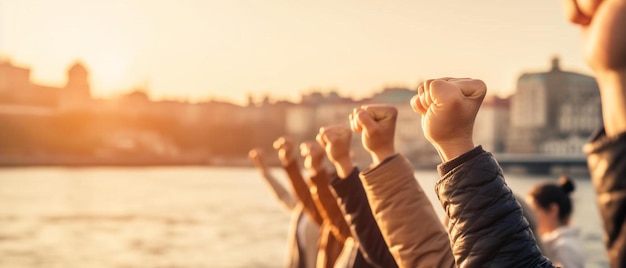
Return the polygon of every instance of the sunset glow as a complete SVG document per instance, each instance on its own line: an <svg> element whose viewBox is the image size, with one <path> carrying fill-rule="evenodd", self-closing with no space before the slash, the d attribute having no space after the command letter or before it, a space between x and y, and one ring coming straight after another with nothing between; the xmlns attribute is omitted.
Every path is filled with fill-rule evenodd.
<svg viewBox="0 0 626 268"><path fill-rule="evenodd" d="M276 98L296 98L301 93L316 87L325 91L335 88L341 93L359 97L391 84L414 87L420 79L442 76L470 76L486 79L493 93L510 94L518 74L527 68L543 68L550 57L560 55L565 65L571 69L589 72L581 58L578 30L564 21L559 1L533 0L513 3L492 0L440 2L406 0L389 3L381 1L317 1L313 3L297 3L282 0L268 1L158 1L0 0L0 55L32 68L32 78L40 83L61 84L64 80L64 71L71 62L80 60L90 69L94 96L110 96L147 83L151 94L157 98L176 97L197 100L212 97L243 103L248 93L258 96L270 94Z"/></svg>

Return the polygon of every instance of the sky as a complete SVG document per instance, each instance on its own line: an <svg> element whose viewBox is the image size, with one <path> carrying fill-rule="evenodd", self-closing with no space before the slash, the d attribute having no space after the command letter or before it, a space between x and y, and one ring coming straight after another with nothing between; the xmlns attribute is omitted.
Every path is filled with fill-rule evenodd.
<svg viewBox="0 0 626 268"><path fill-rule="evenodd" d="M503 1L499 0L460 0L438 1L414 0L341 0L296 1L290 0L38 0L0 0L0 57L8 58L15 64L31 68L31 79L37 83L61 86L65 83L67 67L79 59L90 71L92 94L97 97L114 97L138 87L147 87L153 99L184 99L199 101L212 98L244 104L249 94L259 99L268 94L273 99L299 100L299 95L316 90L326 91L335 90L342 94L358 98L368 96L387 86L416 87L420 80L445 76L481 78L488 84L488 93L506 96L514 92L517 78L524 72L548 70L552 56L559 56L564 69L590 74L582 58L579 31L565 19L560 0Z"/></svg>

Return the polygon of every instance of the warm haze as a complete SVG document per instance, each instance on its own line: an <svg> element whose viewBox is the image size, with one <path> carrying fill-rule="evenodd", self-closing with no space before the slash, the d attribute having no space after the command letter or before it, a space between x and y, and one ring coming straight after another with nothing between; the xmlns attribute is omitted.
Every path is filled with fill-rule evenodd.
<svg viewBox="0 0 626 268"><path fill-rule="evenodd" d="M336 89L341 93L357 97L366 96L386 85L400 85L412 87L421 79L443 76L467 76L485 79L492 92L504 95L512 94L518 74L529 69L546 69L549 57L560 55L564 68L589 73L581 57L578 30L565 21L560 1L531 0L525 1L499 1L493 0L457 1L330 1L298 2L282 0L263 1L241 0L228 1L212 0L157 1L143 0L86 1L76 0L0 0L0 55L11 58L14 63L31 66L34 82L56 85L64 82L66 68L78 58L90 68L94 96L106 97L129 91L133 87L147 84L153 97L199 100L213 97L244 104L248 93L296 100L299 94L312 88L325 90Z"/></svg>

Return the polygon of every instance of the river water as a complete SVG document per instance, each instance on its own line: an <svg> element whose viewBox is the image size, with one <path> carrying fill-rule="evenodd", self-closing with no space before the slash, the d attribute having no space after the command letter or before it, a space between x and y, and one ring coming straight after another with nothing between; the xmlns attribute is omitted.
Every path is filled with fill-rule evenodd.
<svg viewBox="0 0 626 268"><path fill-rule="evenodd" d="M255 170L250 168L180 167L146 168L16 168L0 169L0 267L284 267L289 213L277 202ZM606 254L603 248L601 222L595 202L592 185L588 179L579 178L574 196L575 209L573 224L581 228L587 260L587 267L608 267ZM507 174L507 181L514 191L523 195L534 185L552 177ZM433 171L417 171L416 176L429 196L439 214L444 215L434 194L434 184L439 176ZM283 172L272 170L277 177L284 179Z"/></svg>

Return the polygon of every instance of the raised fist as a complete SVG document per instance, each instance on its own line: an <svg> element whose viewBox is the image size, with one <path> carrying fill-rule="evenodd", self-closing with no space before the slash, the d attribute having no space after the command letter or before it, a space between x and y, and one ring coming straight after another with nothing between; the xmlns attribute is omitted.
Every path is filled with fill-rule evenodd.
<svg viewBox="0 0 626 268"><path fill-rule="evenodd" d="M626 26L626 0L564 0L566 15L572 23L580 24L583 31L583 45L584 55L587 62L594 71L607 71L624 70L626 67L626 36L624 33Z"/></svg>
<svg viewBox="0 0 626 268"><path fill-rule="evenodd" d="M265 166L264 163L264 154L262 149L258 148L253 148L255 149L250 150L248 156L251 161L252 162L258 167L260 168Z"/></svg>
<svg viewBox="0 0 626 268"><path fill-rule="evenodd" d="M353 166L350 156L351 135L351 131L349 127L341 125L334 125L320 128L319 132L316 138L318 142L324 149L328 158L336 168L338 176L341 178L346 178L352 170Z"/></svg>
<svg viewBox="0 0 626 268"><path fill-rule="evenodd" d="M324 153L324 149L317 143L313 141L308 141L300 144L300 152L302 157L304 157L304 166L311 172L313 176L324 169L323 165Z"/></svg>
<svg viewBox="0 0 626 268"><path fill-rule="evenodd" d="M482 101L486 93L486 86L483 81L479 80L464 78L460 79L450 78L443 78L441 79L433 79L425 81L418 89L418 94L411 99L411 104L414 110L422 115L422 126L425 136L435 147L439 152L442 160L446 161L470 150L474 147L472 138L474 121Z"/></svg>
<svg viewBox="0 0 626 268"><path fill-rule="evenodd" d="M293 161L295 157L294 150L294 143L290 138L286 137L280 137L280 138L276 140L273 144L274 150L275 148L278 152L278 156L282 164L286 166L288 164L292 161Z"/></svg>
<svg viewBox="0 0 626 268"><path fill-rule="evenodd" d="M372 156L374 165L378 164L385 159L395 154L394 141L395 128L398 110L395 107L387 105L365 105L359 108L356 108L350 116L351 129L356 132L361 133L363 146Z"/></svg>

